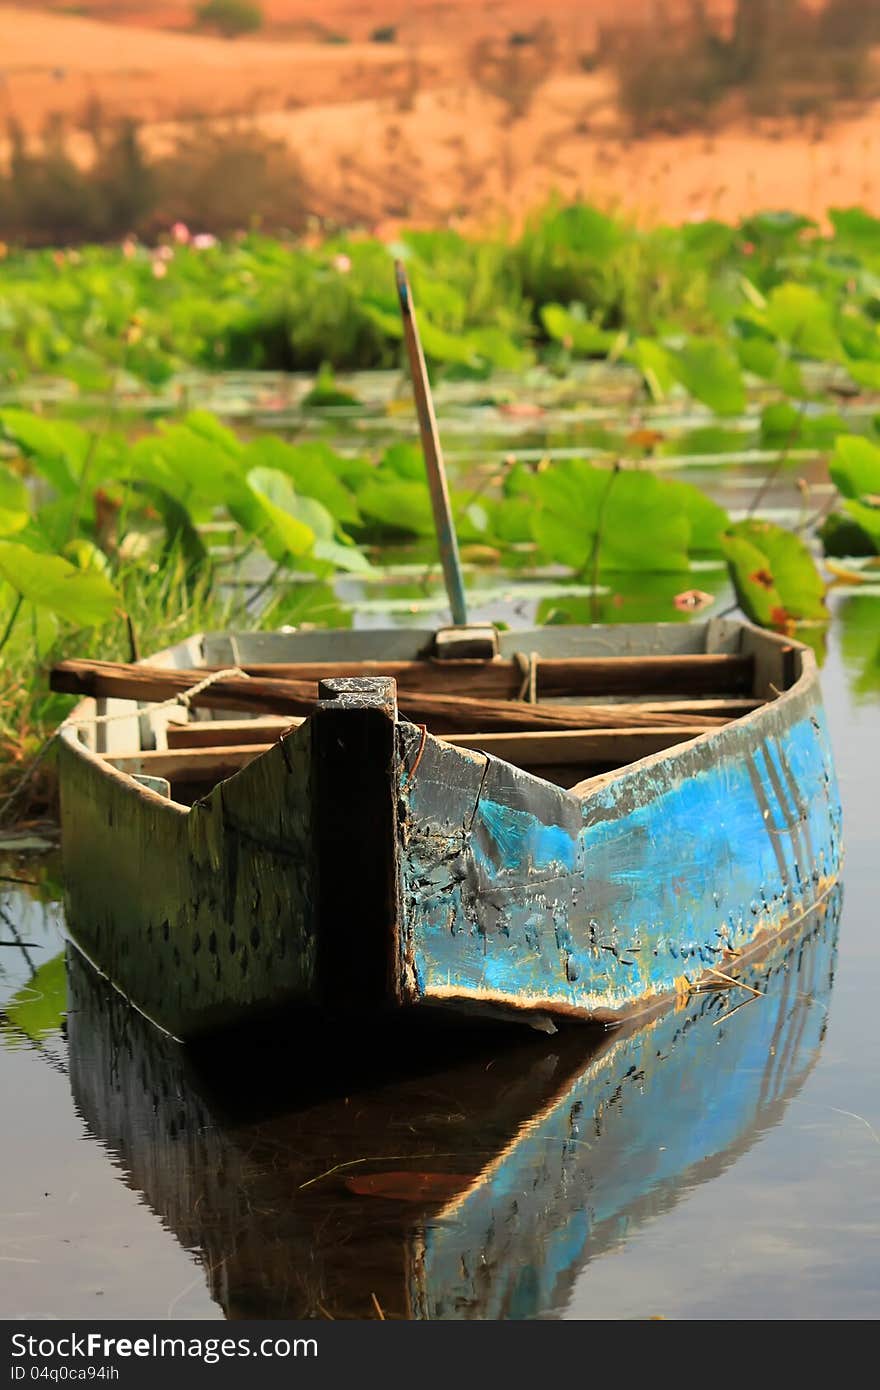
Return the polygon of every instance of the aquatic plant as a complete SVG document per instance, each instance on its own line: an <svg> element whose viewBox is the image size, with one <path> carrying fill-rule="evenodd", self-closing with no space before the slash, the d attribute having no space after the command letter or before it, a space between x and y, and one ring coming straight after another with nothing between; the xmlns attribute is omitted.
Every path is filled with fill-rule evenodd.
<svg viewBox="0 0 880 1390"><path fill-rule="evenodd" d="M59 702L43 693L46 662L68 652L125 655L202 622L349 622L351 597L390 553L429 554L433 525L420 452L411 440L384 447L399 400L385 402L389 425L341 452L321 437L321 420L340 414L366 426L374 415L334 373L353 366L390 366L400 361L401 329L393 284L392 255L405 258L419 308L422 337L435 382L452 392L468 381L477 434L481 409L504 418L545 409L528 398L535 362L548 399L583 405L585 361L622 407L577 429L584 451L522 450L476 477L466 460L451 465L452 498L464 554L473 565L551 566L563 588L540 603L539 617L552 621L688 618L717 592L727 569L739 602L752 620L781 629L826 622L825 585L816 565L820 542L831 559L880 554L880 435L869 402L880 387L880 221L857 209L831 211L829 232L794 214L762 214L734 228L714 221L645 231L586 206L552 207L531 219L518 238L468 239L451 230L404 232L392 247L370 237L338 236L310 245L251 234L224 243L181 222L154 248L128 237L122 246L7 253L0 262L1 370L10 403L0 411L0 651L8 710L0 739L13 763L59 718ZM195 403L191 384L169 418L147 429L137 411L158 409L156 391L190 366L307 369L317 374L310 390L296 389L296 442L261 430L238 432ZM694 458L746 459L762 466L747 518L734 520L697 488L668 477L665 470ZM808 498L796 534L760 514L771 483L805 457L828 457L834 492L819 505ZM30 411L25 400L49 401L53 390L61 405ZM688 421L670 428L673 411Z"/></svg>

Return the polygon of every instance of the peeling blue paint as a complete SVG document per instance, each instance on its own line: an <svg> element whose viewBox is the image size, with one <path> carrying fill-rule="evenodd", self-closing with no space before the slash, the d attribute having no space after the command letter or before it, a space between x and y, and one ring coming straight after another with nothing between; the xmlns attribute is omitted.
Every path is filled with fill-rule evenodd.
<svg viewBox="0 0 880 1390"><path fill-rule="evenodd" d="M480 824L488 829L493 844L505 864L518 871L525 866L536 872L558 868L575 869L576 845L566 830L560 826L541 824L526 812L489 801L481 801L479 809Z"/></svg>
<svg viewBox="0 0 880 1390"><path fill-rule="evenodd" d="M423 993L482 995L584 1010L619 1009L636 1000L673 989L681 974L695 980L729 949L741 949L762 929L774 929L813 906L839 874L841 814L824 719L814 696L791 715L785 710L761 721L727 727L711 740L622 772L581 799L501 763L464 753L429 737L417 778L400 788L403 832L402 879L405 935Z"/></svg>

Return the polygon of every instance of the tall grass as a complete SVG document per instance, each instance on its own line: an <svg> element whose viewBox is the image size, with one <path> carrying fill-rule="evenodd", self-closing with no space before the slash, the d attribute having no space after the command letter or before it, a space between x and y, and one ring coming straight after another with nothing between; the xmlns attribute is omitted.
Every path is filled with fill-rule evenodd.
<svg viewBox="0 0 880 1390"><path fill-rule="evenodd" d="M221 630L242 619L238 599L221 593L208 571L194 578L181 553L151 572L135 561L120 568L115 578L124 605L110 624L94 629L73 629L66 625L55 639L46 644L44 628L26 624L16 627L0 663L0 824L49 813L53 795L51 764L42 756L47 741L75 703L74 698L49 692L49 673L53 664L70 656L126 661L159 649L200 630Z"/></svg>

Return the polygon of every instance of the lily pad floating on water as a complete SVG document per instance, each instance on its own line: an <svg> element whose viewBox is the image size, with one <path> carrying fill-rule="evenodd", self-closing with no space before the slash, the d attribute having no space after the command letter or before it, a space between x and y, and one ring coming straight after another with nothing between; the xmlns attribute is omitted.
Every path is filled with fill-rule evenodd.
<svg viewBox="0 0 880 1390"><path fill-rule="evenodd" d="M301 403L304 409L324 408L345 406L350 407L360 405L360 401L354 393L338 387L332 369L326 365L321 369L313 387L304 396Z"/></svg>
<svg viewBox="0 0 880 1390"><path fill-rule="evenodd" d="M855 518L832 512L824 521L818 532L826 557L844 558L871 557L878 555L878 548L871 536L860 526Z"/></svg>
<svg viewBox="0 0 880 1390"><path fill-rule="evenodd" d="M550 625L606 623L659 622L687 622L697 613L704 613L712 604L722 602L729 597L726 572L720 560L717 569L700 572L701 583L709 583L713 592L709 594L705 590L682 588L688 582L681 573L621 572L608 577L608 586L591 593L568 591L556 592L543 597L536 611L536 621ZM700 594L700 601L692 604L679 602L686 593Z"/></svg>
<svg viewBox="0 0 880 1390"><path fill-rule="evenodd" d="M650 471L632 468L610 470L579 460L568 460L538 472L515 468L506 480L506 492L495 521L501 535L511 538L526 521L543 555L580 573L591 571L639 571L663 573L688 571L691 553L718 553L720 536L728 522L727 514L690 484L658 478Z"/></svg>

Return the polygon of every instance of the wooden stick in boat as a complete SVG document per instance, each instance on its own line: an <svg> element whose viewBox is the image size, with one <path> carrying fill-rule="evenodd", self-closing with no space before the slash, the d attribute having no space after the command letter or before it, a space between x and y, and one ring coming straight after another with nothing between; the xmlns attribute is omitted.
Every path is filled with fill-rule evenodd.
<svg viewBox="0 0 880 1390"><path fill-rule="evenodd" d="M538 698L578 695L689 693L752 690L754 663L751 656L700 653L674 656L545 658L534 663ZM249 663L242 667L251 677L314 681L341 676L387 676L396 679L400 691L415 690L464 695L515 698L523 684L523 670L515 660L497 659L491 660L332 661L293 663Z"/></svg>
<svg viewBox="0 0 880 1390"><path fill-rule="evenodd" d="M411 690L402 701L402 713L416 722L430 722L435 732L480 730L491 731L621 727L667 727L698 722L704 729L726 724L725 718L708 716L698 720L691 714L646 713L637 704L622 715L620 706L544 705L515 701L478 699ZM57 664L50 676L53 691L103 698L115 698L160 702L186 693L204 680L205 672L120 663L72 660ZM291 715L309 715L318 695L315 682L230 677L218 680L192 697L193 705Z"/></svg>
<svg viewBox="0 0 880 1390"><path fill-rule="evenodd" d="M398 260L394 265L406 347L410 365L422 444L443 571L453 622L457 626L467 625L467 611L464 584L439 435L425 360L418 331L409 283L402 263Z"/></svg>
<svg viewBox="0 0 880 1390"><path fill-rule="evenodd" d="M57 692L99 698L113 698L159 703L187 693L205 679L206 671L70 659L55 666L50 674L50 687ZM309 715L314 707L317 691L316 683L254 678L229 677L214 682L211 686L192 697L191 704L196 707L232 709L284 715Z"/></svg>

